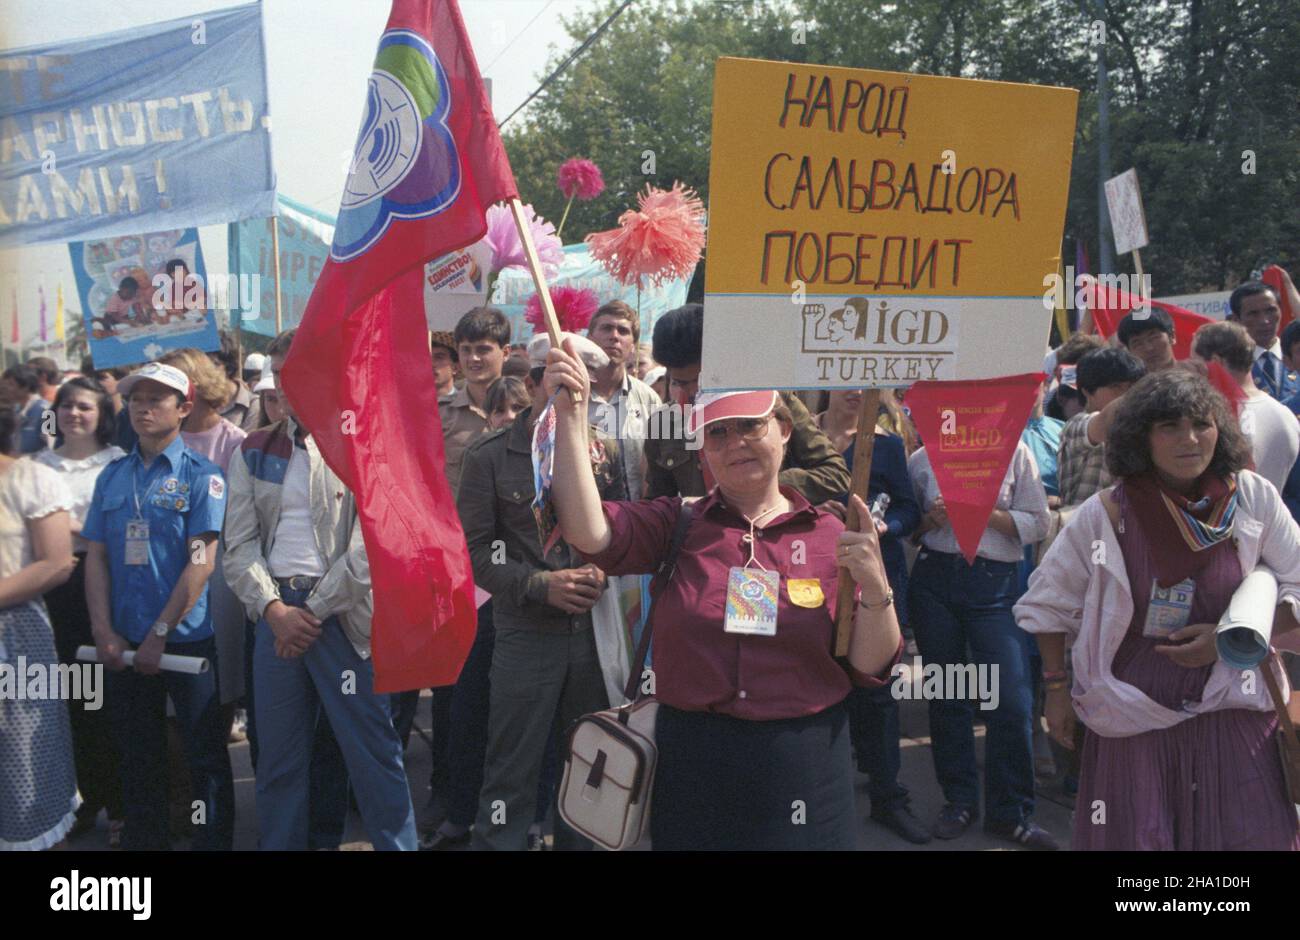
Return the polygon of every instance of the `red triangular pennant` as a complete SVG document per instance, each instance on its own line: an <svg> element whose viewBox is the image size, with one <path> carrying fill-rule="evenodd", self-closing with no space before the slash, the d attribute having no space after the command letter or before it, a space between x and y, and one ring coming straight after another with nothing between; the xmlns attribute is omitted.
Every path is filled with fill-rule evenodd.
<svg viewBox="0 0 1300 940"><path fill-rule="evenodd" d="M968 563L973 563L1010 462L1032 410L1039 387L1045 377L1041 372L972 381L917 382L906 392L906 403L921 437L958 542Z"/></svg>

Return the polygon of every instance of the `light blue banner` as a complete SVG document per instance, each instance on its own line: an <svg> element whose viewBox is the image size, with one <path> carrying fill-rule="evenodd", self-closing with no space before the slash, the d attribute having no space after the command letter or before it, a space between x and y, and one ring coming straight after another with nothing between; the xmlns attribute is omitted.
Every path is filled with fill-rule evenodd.
<svg viewBox="0 0 1300 940"><path fill-rule="evenodd" d="M32 47L0 53L0 249L41 242L71 242L229 222L273 214L275 181L272 163L261 6L255 3L54 46Z"/></svg>
<svg viewBox="0 0 1300 940"><path fill-rule="evenodd" d="M597 261L592 258L584 242L564 247L565 257L557 277L550 282L554 286L565 286L594 291L602 305L616 299L623 300L635 310L639 308L643 342L650 342L653 325L662 314L685 303L690 278L665 282L661 287L644 287L639 294L636 288L622 285ZM510 268L500 272L490 303L503 311L511 321L513 343L526 342L533 334L533 327L525 318L525 303L536 291L531 275L526 270Z"/></svg>
<svg viewBox="0 0 1300 940"><path fill-rule="evenodd" d="M280 194L278 198L278 216L280 259L280 286L282 310L282 330L299 324L316 281L322 269L333 239L334 219ZM232 275L239 275L241 287L253 276L261 288L236 307L232 293L232 320L237 316L240 329L271 337L275 334L275 294L272 220L268 218L232 223L228 231L228 269Z"/></svg>
<svg viewBox="0 0 1300 940"><path fill-rule="evenodd" d="M211 351L221 348L213 307L218 298L207 278L197 230L190 228L68 244L91 354L97 369L125 366L156 359L168 350L185 347ZM164 280L169 261L183 261L185 274ZM185 280L176 291L175 281Z"/></svg>

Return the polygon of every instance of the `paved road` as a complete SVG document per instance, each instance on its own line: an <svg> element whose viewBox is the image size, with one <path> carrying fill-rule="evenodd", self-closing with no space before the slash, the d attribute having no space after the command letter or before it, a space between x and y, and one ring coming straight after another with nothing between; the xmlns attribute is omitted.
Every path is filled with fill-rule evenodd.
<svg viewBox="0 0 1300 940"><path fill-rule="evenodd" d="M933 822L944 802L935 778L929 745L926 706L921 702L900 702L902 735L902 768L899 779L911 790L914 812L924 821ZM860 850L883 851L1021 850L1015 845L985 835L977 822L961 839L946 842L935 840L924 846L914 846L867 818L870 806L866 793L866 777L858 776L859 823L857 845ZM407 752L407 770L421 828L434 822L435 807L429 806L428 787L432 755L426 743L429 726L429 695L425 692ZM256 849L256 830L254 781L246 742L230 747L236 786L236 850ZM1071 815L1068 802L1054 785L1044 783L1040 788L1036 821L1055 836L1063 847L1068 847ZM73 840L71 849L98 851L107 850L107 825L101 813L98 828ZM346 850L370 850L370 846L358 814L350 814L343 844ZM977 725L977 754L982 766L983 728Z"/></svg>

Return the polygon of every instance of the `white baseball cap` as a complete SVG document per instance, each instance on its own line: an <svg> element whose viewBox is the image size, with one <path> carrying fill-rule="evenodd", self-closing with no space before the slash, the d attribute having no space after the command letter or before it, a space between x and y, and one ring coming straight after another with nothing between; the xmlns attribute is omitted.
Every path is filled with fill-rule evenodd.
<svg viewBox="0 0 1300 940"><path fill-rule="evenodd" d="M172 366L156 362L151 362L122 379L117 383L117 390L124 397L129 396L131 390L139 381L151 380L174 389L182 394L188 402L193 400L193 390L188 376L182 371Z"/></svg>
<svg viewBox="0 0 1300 940"><path fill-rule="evenodd" d="M258 381L251 391L258 392L273 390L275 387L275 381L269 360L262 369L260 377Z"/></svg>
<svg viewBox="0 0 1300 940"><path fill-rule="evenodd" d="M265 368L267 357L260 353L254 352L246 356L243 366L243 372L262 372Z"/></svg>
<svg viewBox="0 0 1300 940"><path fill-rule="evenodd" d="M574 347L588 369L601 369L608 365L610 360L607 353L591 340L581 335L566 332L561 334L561 340L572 339ZM548 333L539 333L529 341L527 350L530 367L535 368L546 366L551 345Z"/></svg>

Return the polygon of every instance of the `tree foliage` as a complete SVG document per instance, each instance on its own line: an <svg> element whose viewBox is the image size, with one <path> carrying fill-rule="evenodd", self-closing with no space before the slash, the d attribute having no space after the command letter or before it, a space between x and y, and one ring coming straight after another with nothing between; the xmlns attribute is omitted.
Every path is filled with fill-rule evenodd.
<svg viewBox="0 0 1300 940"><path fill-rule="evenodd" d="M587 156L601 165L609 188L592 203L574 203L564 234L567 242L613 225L647 182L666 187L679 178L707 197L713 65L717 57L727 55L1075 87L1081 91L1066 227L1066 259L1072 262L1074 239L1080 239L1097 265L1098 223L1097 23L1103 24L1110 86L1110 176L1134 165L1141 183L1151 242L1142 259L1160 295L1228 288L1268 261L1294 268L1300 260L1300 5L1290 0L1106 0L1101 11L1093 0L911 0L903 4L872 0L640 0L625 11L599 40L506 129L505 141L523 197L557 222L565 203L555 184L555 170L569 156ZM610 3L565 22L575 45L592 32L617 5Z"/></svg>

